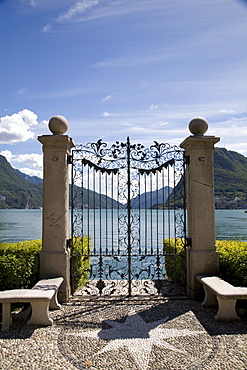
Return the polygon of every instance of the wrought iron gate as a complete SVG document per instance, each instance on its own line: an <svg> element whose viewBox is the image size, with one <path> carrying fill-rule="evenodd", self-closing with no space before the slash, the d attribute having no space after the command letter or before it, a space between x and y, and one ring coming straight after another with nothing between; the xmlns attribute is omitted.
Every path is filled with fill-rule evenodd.
<svg viewBox="0 0 247 370"><path fill-rule="evenodd" d="M165 268L165 255L176 256L176 243L179 239L184 246L186 229L184 165L184 153L182 149L176 146L156 142L148 148L140 144L132 144L128 137L126 142L117 142L109 147L101 139L97 142L78 146L73 150L72 159L72 189L71 193L72 233L72 284L74 288L85 280L89 279L80 294L91 295L127 295L157 294L161 292L166 273ZM175 247L164 250L164 239L170 240L175 239ZM82 262L83 268L78 267Z"/></svg>

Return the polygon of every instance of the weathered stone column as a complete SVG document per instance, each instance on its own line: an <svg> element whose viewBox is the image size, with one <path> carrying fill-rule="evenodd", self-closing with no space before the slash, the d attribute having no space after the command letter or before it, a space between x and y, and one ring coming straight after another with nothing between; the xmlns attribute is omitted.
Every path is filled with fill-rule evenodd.
<svg viewBox="0 0 247 370"><path fill-rule="evenodd" d="M61 276L65 279L59 291L58 296L59 300L63 303L67 301L70 295L70 252L67 247L68 231L69 207L69 180L68 163L67 159L71 149L74 145L73 139L66 135L62 135L68 130L68 122L63 116L54 116L49 122L49 127L53 135L47 135L39 136L38 139L43 145L44 161L43 198L43 221L42 244L42 251L40 255L40 278L48 278Z"/></svg>
<svg viewBox="0 0 247 370"><path fill-rule="evenodd" d="M189 125L189 129L193 135L185 139L180 145L185 151L187 158L187 166L186 170L187 182L187 200L188 222L188 238L190 238L190 246L187 250L187 294L194 299L200 299L202 294L202 285L196 280L196 276L201 274L216 275L219 273L219 260L215 245L215 218L214 195L214 145L221 139L214 136L203 136L208 128L208 124L206 120L202 118L194 118Z"/></svg>

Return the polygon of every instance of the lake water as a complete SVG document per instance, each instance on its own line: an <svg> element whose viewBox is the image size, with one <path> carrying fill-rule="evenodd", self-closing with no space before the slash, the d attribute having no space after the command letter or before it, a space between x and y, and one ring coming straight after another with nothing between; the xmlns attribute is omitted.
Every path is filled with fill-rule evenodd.
<svg viewBox="0 0 247 370"><path fill-rule="evenodd" d="M0 209L0 243L16 242L26 240L42 239L42 210L38 209L33 210L5 209ZM242 210L216 210L216 239L227 239L229 240L240 239L247 242L247 214Z"/></svg>

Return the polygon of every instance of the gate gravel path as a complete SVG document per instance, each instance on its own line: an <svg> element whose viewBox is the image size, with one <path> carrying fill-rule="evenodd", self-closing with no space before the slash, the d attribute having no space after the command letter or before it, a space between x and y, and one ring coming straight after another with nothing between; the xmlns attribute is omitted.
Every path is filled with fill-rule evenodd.
<svg viewBox="0 0 247 370"><path fill-rule="evenodd" d="M215 309L202 309L200 303L189 300L169 300L157 299L139 299L105 300L83 301L73 300L63 305L61 310L51 313L55 323L53 327L29 327L22 324L13 324L9 333L0 333L0 368L8 370L16 369L63 370L81 369L96 370L129 370L160 370L169 369L194 370L198 369L209 370L247 370L247 319L243 318L240 322L232 323L222 323L214 321Z"/></svg>

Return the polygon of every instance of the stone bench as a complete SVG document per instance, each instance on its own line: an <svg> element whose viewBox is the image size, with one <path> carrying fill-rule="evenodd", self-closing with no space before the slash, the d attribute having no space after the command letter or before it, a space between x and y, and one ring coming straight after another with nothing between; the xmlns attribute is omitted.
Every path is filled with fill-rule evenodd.
<svg viewBox="0 0 247 370"><path fill-rule="evenodd" d="M0 303L2 303L2 332L8 332L12 320L11 313L11 307L12 303L31 303L31 317L27 323L29 325L43 325L45 326L54 324L52 320L49 315L49 309L58 309L61 307L57 299L57 292L64 279L61 277L41 280L31 289L20 289L12 290L0 291Z"/></svg>
<svg viewBox="0 0 247 370"><path fill-rule="evenodd" d="M200 275L196 277L203 285L205 293L205 297L202 306L205 307L213 307L218 305L218 311L215 317L215 321L235 321L240 320L236 312L236 300L247 299L247 288L241 287L235 287L223 280L218 277L213 276L209 277L209 276Z"/></svg>

